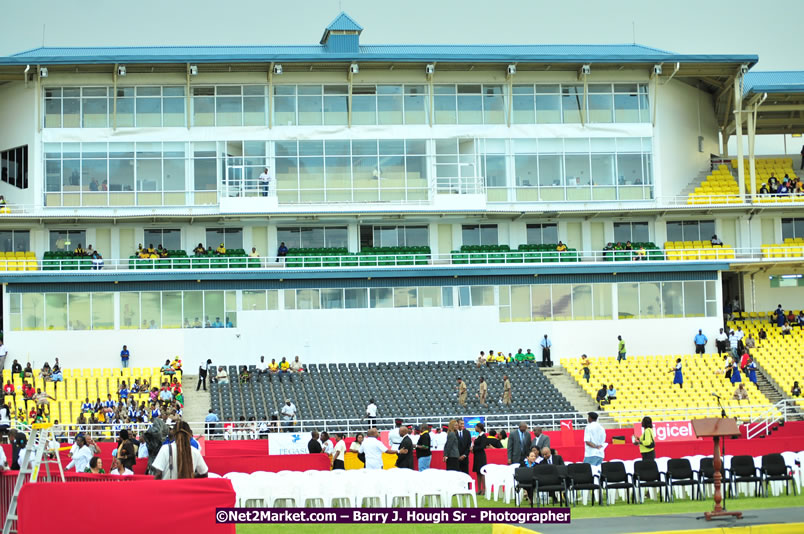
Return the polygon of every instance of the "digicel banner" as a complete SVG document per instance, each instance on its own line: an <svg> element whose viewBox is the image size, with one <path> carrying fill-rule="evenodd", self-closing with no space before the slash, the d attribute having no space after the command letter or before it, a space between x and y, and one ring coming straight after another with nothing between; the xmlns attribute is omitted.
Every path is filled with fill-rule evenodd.
<svg viewBox="0 0 804 534"><path fill-rule="evenodd" d="M698 440L701 438L696 438L690 421L672 421L668 422L654 422L653 427L656 442L664 442L685 441ZM637 423L634 426L634 431L637 436L641 435L642 431L641 424Z"/></svg>

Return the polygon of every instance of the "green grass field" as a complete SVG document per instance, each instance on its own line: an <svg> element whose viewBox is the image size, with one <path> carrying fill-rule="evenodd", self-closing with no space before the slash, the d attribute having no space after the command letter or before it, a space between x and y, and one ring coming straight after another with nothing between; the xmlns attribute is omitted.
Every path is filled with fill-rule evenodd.
<svg viewBox="0 0 804 534"><path fill-rule="evenodd" d="M459 524L433 525L429 524L407 525L366 525L362 524L340 525L332 524L288 525L261 525L250 524L237 526L237 534L260 534L268 532L282 534L314 534L323 530L330 534L367 534L378 532L385 534L487 534L491 532L491 525ZM689 513L702 513L712 509L712 501L686 501L671 503L648 502L638 505L619 503L612 506L578 506L571 509L572 519L582 519L604 517L643 516ZM738 500L729 500L727 504L729 508L744 510L795 507L804 507L804 496L783 496L768 498L742 498ZM506 507L505 503L491 501L478 497L478 507Z"/></svg>

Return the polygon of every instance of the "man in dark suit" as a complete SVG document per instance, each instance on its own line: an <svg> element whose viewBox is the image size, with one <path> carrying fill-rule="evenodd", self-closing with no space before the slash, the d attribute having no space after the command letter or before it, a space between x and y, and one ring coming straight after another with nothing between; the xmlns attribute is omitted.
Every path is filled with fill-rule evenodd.
<svg viewBox="0 0 804 534"><path fill-rule="evenodd" d="M472 444L471 433L465 429L464 424L465 424L463 418L458 418L458 431L457 433L459 449L459 470L467 474L469 473L469 454Z"/></svg>
<svg viewBox="0 0 804 534"><path fill-rule="evenodd" d="M549 448L551 447L549 435L543 434L543 429L540 427L534 427L534 434L535 442L532 444L540 451L546 447Z"/></svg>
<svg viewBox="0 0 804 534"><path fill-rule="evenodd" d="M308 452L311 454L319 453L323 452L322 446L319 440L320 435L317 431L313 431L311 435L311 439L308 443Z"/></svg>
<svg viewBox="0 0 804 534"><path fill-rule="evenodd" d="M554 465L565 465L562 457L556 454L552 454L552 450L548 447L543 447L541 451L539 463L544 463Z"/></svg>
<svg viewBox="0 0 804 534"><path fill-rule="evenodd" d="M413 450L414 450L412 441L408 433L408 428L403 426L399 430L402 440L397 451L397 455L396 468L402 468L413 469L414 465L413 457L414 458Z"/></svg>
<svg viewBox="0 0 804 534"><path fill-rule="evenodd" d="M531 450L531 436L526 422L522 421L519 425L518 430L513 430L508 437L507 456L508 455L508 464L520 464Z"/></svg>

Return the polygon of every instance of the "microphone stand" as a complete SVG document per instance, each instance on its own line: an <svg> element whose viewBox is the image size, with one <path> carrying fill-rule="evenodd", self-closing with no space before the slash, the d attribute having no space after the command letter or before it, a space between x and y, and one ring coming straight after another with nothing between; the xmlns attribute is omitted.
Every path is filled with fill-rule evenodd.
<svg viewBox="0 0 804 534"><path fill-rule="evenodd" d="M721 402L721 398L718 394L713 394L716 398L719 406L721 409L721 418L725 419L727 416L726 412ZM721 440L721 458L723 458L723 462L725 466L725 443L726 441L725 436ZM723 495L722 504L723 510L727 510L726 505L726 496L727 492L724 490ZM725 474L725 467L724 472Z"/></svg>

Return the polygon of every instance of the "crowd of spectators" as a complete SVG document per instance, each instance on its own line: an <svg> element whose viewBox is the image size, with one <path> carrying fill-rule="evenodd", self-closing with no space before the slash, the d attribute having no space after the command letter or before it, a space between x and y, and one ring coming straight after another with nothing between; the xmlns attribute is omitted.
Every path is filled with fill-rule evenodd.
<svg viewBox="0 0 804 534"><path fill-rule="evenodd" d="M772 173L767 182L761 185L758 194L763 195L786 196L800 194L804 194L804 183L797 177L790 178L786 173L781 180Z"/></svg>

